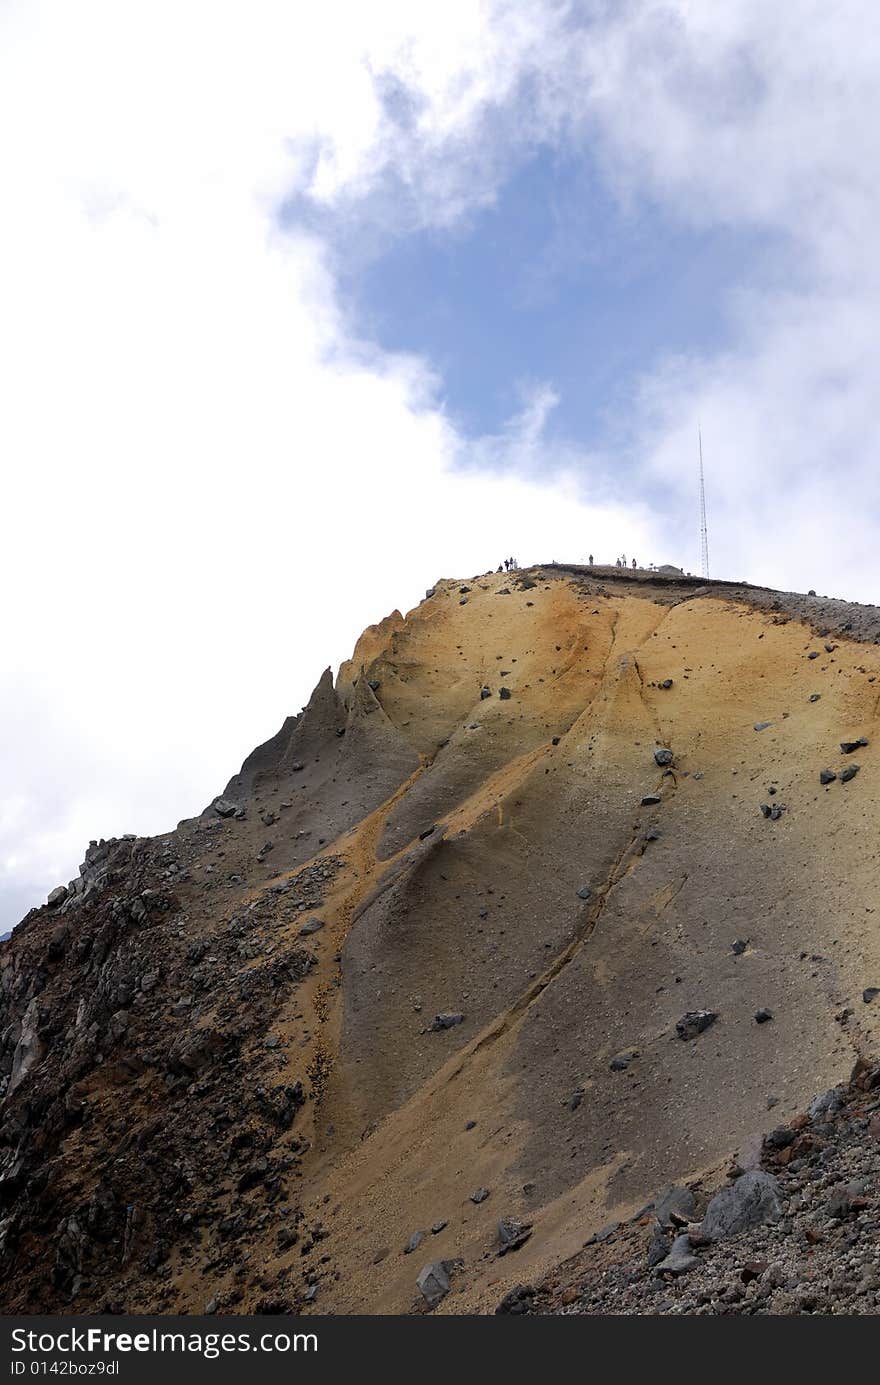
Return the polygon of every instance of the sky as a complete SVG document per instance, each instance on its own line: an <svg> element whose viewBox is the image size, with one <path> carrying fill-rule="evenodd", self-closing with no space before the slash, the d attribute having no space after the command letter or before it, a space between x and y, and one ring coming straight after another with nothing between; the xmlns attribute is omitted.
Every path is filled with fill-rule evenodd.
<svg viewBox="0 0 880 1385"><path fill-rule="evenodd" d="M880 602L876 401L880 384L879 31L867 0L701 3L697 0L324 0L319 7L279 0L0 0L0 498L0 930L74 874L91 837L164 831L210 802L251 749L303 705L323 668L347 658L360 630L395 608L409 610L437 578L475 575L512 553L522 562L629 556L699 570L697 431L706 457L712 575Z"/></svg>

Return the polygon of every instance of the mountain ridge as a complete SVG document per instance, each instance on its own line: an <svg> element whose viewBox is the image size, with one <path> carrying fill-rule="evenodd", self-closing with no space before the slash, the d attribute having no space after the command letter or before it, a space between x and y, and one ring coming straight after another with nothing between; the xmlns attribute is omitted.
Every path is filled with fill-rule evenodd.
<svg viewBox="0 0 880 1385"><path fill-rule="evenodd" d="M242 1311L404 1312L426 1302L415 1286L422 1265L447 1261L455 1270L436 1311L491 1311L518 1275L548 1272L615 1214L632 1215L664 1182L717 1169L746 1131L796 1112L819 1089L841 1083L877 1043L873 1009L846 1005L880 973L870 902L878 873L870 830L880 628L878 608L695 578L552 565L437 583L418 607L369 627L334 681L326 670L305 709L252 754L202 814L161 837L93 845L76 893L30 914L1 952L3 1060L10 1079L0 1122L3 1273L18 1311L103 1308ZM719 1018L691 1040L677 1035L676 1022L705 1008ZM498 1241L500 1221L526 1228L513 1256ZM833 762L839 777L820 787L818 772ZM838 772L855 762L859 776L842 784ZM840 740L868 742L846 757Z"/></svg>

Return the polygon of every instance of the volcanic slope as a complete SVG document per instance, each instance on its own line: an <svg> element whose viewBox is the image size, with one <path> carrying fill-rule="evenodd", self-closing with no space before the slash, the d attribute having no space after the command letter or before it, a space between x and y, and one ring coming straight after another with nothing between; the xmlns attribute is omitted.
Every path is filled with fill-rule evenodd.
<svg viewBox="0 0 880 1385"><path fill-rule="evenodd" d="M776 1127L877 1049L880 1006L862 1000L880 981L876 752L880 626L876 610L726 584L552 566L438 584L415 611L369 628L334 683L325 673L306 709L249 758L214 805L164 838L112 843L58 906L33 911L2 949L4 1071L11 1074L1 1124L4 1271L9 1307L25 1308L403 1313L423 1307L415 1276L433 1260L452 1264L451 1287L437 1312L490 1312L510 1286L548 1272L606 1224L629 1216L666 1183L710 1173L748 1134ZM499 1220L531 1228L513 1254L500 1255ZM691 1011L716 1017L694 1038L682 1038L675 1025Z"/></svg>

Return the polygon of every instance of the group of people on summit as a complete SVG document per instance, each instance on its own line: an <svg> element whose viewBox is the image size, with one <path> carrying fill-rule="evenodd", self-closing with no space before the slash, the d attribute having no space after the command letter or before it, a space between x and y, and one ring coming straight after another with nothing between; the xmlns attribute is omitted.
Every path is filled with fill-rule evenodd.
<svg viewBox="0 0 880 1385"><path fill-rule="evenodd" d="M628 565L626 555L621 555L616 560L616 568L627 568ZM632 558L631 563L632 570L636 570L638 566L636 558ZM588 561L590 566L594 565L594 555L590 553Z"/></svg>
<svg viewBox="0 0 880 1385"><path fill-rule="evenodd" d="M499 564L497 572L517 570L519 566L518 562L515 558L511 557L503 559L503 563Z"/></svg>

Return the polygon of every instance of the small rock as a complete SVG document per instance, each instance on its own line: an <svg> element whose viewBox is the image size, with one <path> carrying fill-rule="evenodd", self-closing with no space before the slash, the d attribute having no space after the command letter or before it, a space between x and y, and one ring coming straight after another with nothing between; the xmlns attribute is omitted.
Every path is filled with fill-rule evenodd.
<svg viewBox="0 0 880 1385"><path fill-rule="evenodd" d="M819 657L819 651L811 651L807 656L809 660L814 660Z"/></svg>
<svg viewBox="0 0 880 1385"><path fill-rule="evenodd" d="M703 1010L692 1012L687 1012L676 1024L676 1032L679 1038L686 1041L693 1039L712 1025L718 1018L717 1012Z"/></svg>
<svg viewBox="0 0 880 1385"><path fill-rule="evenodd" d="M409 1254L415 1251L419 1246L425 1237L425 1233L420 1230L413 1233L410 1237L404 1250L404 1254Z"/></svg>
<svg viewBox="0 0 880 1385"><path fill-rule="evenodd" d="M510 1219L501 1219L498 1225L498 1234L501 1245L500 1256L518 1249L532 1236L532 1223L520 1223Z"/></svg>
<svg viewBox="0 0 880 1385"><path fill-rule="evenodd" d="M446 1030L463 1023L465 1017L463 1013L457 1012L445 1012L436 1015L430 1026L430 1032L440 1032Z"/></svg>
<svg viewBox="0 0 880 1385"><path fill-rule="evenodd" d="M511 697L511 693L509 687L504 686L499 689L499 698L502 700L509 700Z"/></svg>
<svg viewBox="0 0 880 1385"><path fill-rule="evenodd" d="M657 747L653 753L653 757L656 764L661 767L667 766L671 764L674 758L672 750L666 747Z"/></svg>
<svg viewBox="0 0 880 1385"><path fill-rule="evenodd" d="M768 721L762 721L754 724L754 729L756 732L760 732L770 727L772 723Z"/></svg>
<svg viewBox="0 0 880 1385"><path fill-rule="evenodd" d="M436 829L436 823L419 833L419 839L420 841L428 839L433 834Z"/></svg>
<svg viewBox="0 0 880 1385"><path fill-rule="evenodd" d="M863 1003L870 1004L880 993L880 988L876 987L869 987L864 989L862 995Z"/></svg>
<svg viewBox="0 0 880 1385"><path fill-rule="evenodd" d="M821 695L818 693L814 693L809 696L808 700L810 703L814 703L820 700Z"/></svg>
<svg viewBox="0 0 880 1385"><path fill-rule="evenodd" d="M843 754L848 754L854 753L857 749L867 746L869 743L867 737L862 737L851 741L844 741L840 743L840 748Z"/></svg>
<svg viewBox="0 0 880 1385"><path fill-rule="evenodd" d="M496 1309L494 1314L526 1314L531 1312L531 1300L535 1295L535 1289L526 1285L518 1285L506 1294Z"/></svg>
<svg viewBox="0 0 880 1385"><path fill-rule="evenodd" d="M827 768L825 768L819 772L819 780L821 785L827 785L833 782L837 779L836 773Z"/></svg>
<svg viewBox="0 0 880 1385"><path fill-rule="evenodd" d="M659 683L659 687L662 689L667 690L673 686L673 682L672 678L666 678Z"/></svg>
<svg viewBox="0 0 880 1385"><path fill-rule="evenodd" d="M491 691L489 687L483 686L480 692L480 699L485 700L491 697Z"/></svg>
<svg viewBox="0 0 880 1385"><path fill-rule="evenodd" d="M590 898L592 892L590 887L585 885L581 887L577 890L577 896L582 900L586 900Z"/></svg>
<svg viewBox="0 0 880 1385"><path fill-rule="evenodd" d="M473 1203L478 1205L487 1199L489 1195L489 1190L484 1187L480 1187L470 1194L470 1199Z"/></svg>
<svg viewBox="0 0 880 1385"><path fill-rule="evenodd" d="M442 1220L432 1224L431 1231L432 1235L436 1235L443 1231L448 1224L448 1220Z"/></svg>
<svg viewBox="0 0 880 1385"><path fill-rule="evenodd" d="M699 1261L693 1254L687 1234L683 1234L676 1237L666 1258L656 1265L657 1274L668 1273L677 1276L687 1273L698 1266Z"/></svg>
<svg viewBox="0 0 880 1385"><path fill-rule="evenodd" d="M641 802L641 806L653 806L659 804L661 801L661 795L657 794L650 794L643 796Z"/></svg>
<svg viewBox="0 0 880 1385"><path fill-rule="evenodd" d="M757 1024L762 1025L774 1019L772 1013L766 1008L761 1008L756 1011L754 1017Z"/></svg>
<svg viewBox="0 0 880 1385"><path fill-rule="evenodd" d="M736 939L731 946L732 952L736 955L741 955L746 951L748 944L746 940Z"/></svg>
<svg viewBox="0 0 880 1385"><path fill-rule="evenodd" d="M849 765L840 773L839 777L840 783L847 783L857 775L860 769L858 764L853 763Z"/></svg>
<svg viewBox="0 0 880 1385"><path fill-rule="evenodd" d="M299 930L299 936L309 936L323 929L324 926L323 921L317 918L311 918Z"/></svg>

